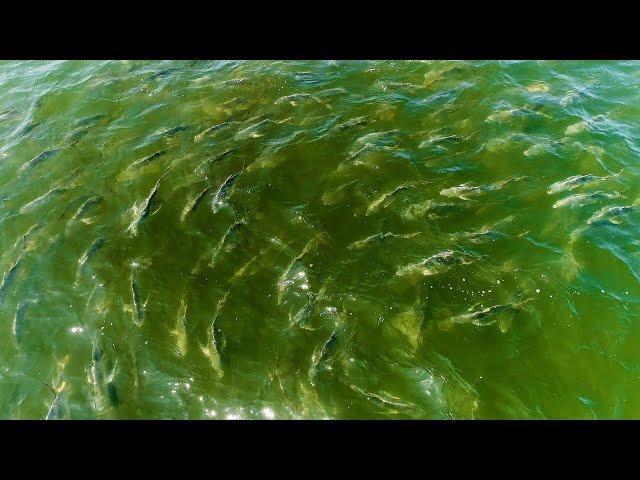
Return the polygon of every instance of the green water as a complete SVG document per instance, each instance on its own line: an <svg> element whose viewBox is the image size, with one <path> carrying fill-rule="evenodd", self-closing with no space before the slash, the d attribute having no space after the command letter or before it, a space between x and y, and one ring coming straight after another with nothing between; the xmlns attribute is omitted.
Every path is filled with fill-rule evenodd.
<svg viewBox="0 0 640 480"><path fill-rule="evenodd" d="M280 62L90 62L2 62L0 73L0 418L287 418L518 418L640 418L640 62Z"/></svg>

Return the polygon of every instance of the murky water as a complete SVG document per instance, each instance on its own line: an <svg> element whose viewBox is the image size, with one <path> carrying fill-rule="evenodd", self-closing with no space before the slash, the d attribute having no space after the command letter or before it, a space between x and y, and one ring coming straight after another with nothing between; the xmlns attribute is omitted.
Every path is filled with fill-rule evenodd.
<svg viewBox="0 0 640 480"><path fill-rule="evenodd" d="M632 62L91 62L2 62L0 72L0 418L640 418L640 63Z"/></svg>

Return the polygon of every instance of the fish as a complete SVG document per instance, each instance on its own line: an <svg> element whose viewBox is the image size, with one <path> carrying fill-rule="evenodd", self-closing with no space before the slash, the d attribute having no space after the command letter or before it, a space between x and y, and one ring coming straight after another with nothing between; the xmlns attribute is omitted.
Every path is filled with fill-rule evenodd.
<svg viewBox="0 0 640 480"><path fill-rule="evenodd" d="M52 148L54 149L49 149L42 152L32 159L21 166L18 171L19 174L34 167L43 162L57 155L63 148Z"/></svg>
<svg viewBox="0 0 640 480"><path fill-rule="evenodd" d="M242 173L242 169L241 171L235 173L228 176L220 186L216 192L212 201L212 207L214 214L218 211L223 204L225 199L229 196L232 189L238 177Z"/></svg>
<svg viewBox="0 0 640 480"><path fill-rule="evenodd" d="M230 148L218 154L211 157L203 162L198 166L196 170L202 172L209 166L222 160L228 156L236 152L236 149Z"/></svg>
<svg viewBox="0 0 640 480"><path fill-rule="evenodd" d="M361 116L348 120L348 121L338 125L337 127L338 129L343 131L353 127L358 126L364 125L370 122L370 120L365 116Z"/></svg>
<svg viewBox="0 0 640 480"><path fill-rule="evenodd" d="M107 118L107 114L97 114L92 116L86 117L77 121L76 124L77 127L84 127L98 122L102 120Z"/></svg>
<svg viewBox="0 0 640 480"><path fill-rule="evenodd" d="M313 95L306 93L296 93L281 97L274 102L276 105L285 103L289 103L293 106L297 106L301 100L308 100L310 99L317 103L326 107L329 109L333 108L319 98Z"/></svg>
<svg viewBox="0 0 640 480"><path fill-rule="evenodd" d="M397 269L396 276L404 277L405 276L412 276L416 274L423 276L430 276L438 274L448 270L454 266L467 264L472 262L466 256L452 250L448 249L437 253L417 263L406 265Z"/></svg>
<svg viewBox="0 0 640 480"><path fill-rule="evenodd" d="M595 182L602 181L619 176L623 171L622 169L619 173L603 177L590 174L578 175L572 176L560 181L554 183L548 188L547 193L549 194L553 194L565 191L569 191L579 187L587 185Z"/></svg>
<svg viewBox="0 0 640 480"><path fill-rule="evenodd" d="M26 313L27 307L34 302L31 300L21 300L18 304L14 318L13 323L12 329L15 340L19 345L22 342L26 328Z"/></svg>
<svg viewBox="0 0 640 480"><path fill-rule="evenodd" d="M23 127L18 133L18 136L21 137L25 136L43 123L41 122L31 122Z"/></svg>
<svg viewBox="0 0 640 480"><path fill-rule="evenodd" d="M15 262L5 274L2 281L0 285L0 306L3 303L6 296L8 290L15 279L19 268L22 262L22 257Z"/></svg>
<svg viewBox="0 0 640 480"><path fill-rule="evenodd" d="M395 196L399 192L415 187L411 185L404 184L397 187L391 191L384 194L379 197L370 204L366 212L366 216L368 216L380 209L382 204L385 203L385 205L381 208L383 208L389 205L390 201L386 201Z"/></svg>
<svg viewBox="0 0 640 480"><path fill-rule="evenodd" d="M62 187L55 187L50 190L44 194L25 205L22 206L19 211L22 214L26 213L51 200L52 199L57 197L66 192L69 189Z"/></svg>
<svg viewBox="0 0 640 480"><path fill-rule="evenodd" d="M326 288L333 278L329 277L323 284L318 293L308 292L308 300L304 307L297 312L290 321L290 325L288 328L298 327L307 328L305 325L315 310L318 302L325 297Z"/></svg>
<svg viewBox="0 0 640 480"><path fill-rule="evenodd" d="M321 232L308 241L301 252L290 262L279 278L278 283L277 281L278 297L277 304L280 305L282 301L282 296L287 286L288 286L287 277L296 262L300 262L308 253L318 247L322 243L326 241L329 237L326 232Z"/></svg>
<svg viewBox="0 0 640 480"><path fill-rule="evenodd" d="M131 291L133 307L133 318L134 324L139 327L141 326L144 320L144 311L143 307L140 302L139 288L137 283L132 272L130 286L131 284Z"/></svg>
<svg viewBox="0 0 640 480"><path fill-rule="evenodd" d="M333 190L324 193L321 198L322 202L326 205L333 205L341 200L344 196L349 188L355 185L361 181L358 178L340 186Z"/></svg>
<svg viewBox="0 0 640 480"><path fill-rule="evenodd" d="M189 130L191 127L186 125L180 125L182 126L178 126L156 133L155 136L160 137L169 137L174 136L179 133L185 131Z"/></svg>
<svg viewBox="0 0 640 480"><path fill-rule="evenodd" d="M112 380L107 385L107 392L108 398L110 402L113 407L117 407L119 404L119 398L115 384Z"/></svg>
<svg viewBox="0 0 640 480"><path fill-rule="evenodd" d="M338 330L336 329L330 334L329 338L325 341L320 349L316 349L312 355L311 364L308 374L308 378L311 384L315 387L315 379L318 373L326 369L328 364L335 355L338 345Z"/></svg>
<svg viewBox="0 0 640 480"><path fill-rule="evenodd" d="M489 326L499 322L500 329L504 332L510 327L511 321L510 316L521 310L521 306L533 300L531 298L517 304L498 304L468 313L463 314L452 317L440 322L439 327L444 330L450 329L454 324L470 324L482 327ZM500 318L501 313L509 315L507 318Z"/></svg>
<svg viewBox="0 0 640 480"><path fill-rule="evenodd" d="M235 141L242 140L248 138L256 138L260 137L264 135L264 133L259 133L260 129L267 125L275 122L269 118L266 118L248 127L237 132L234 137Z"/></svg>
<svg viewBox="0 0 640 480"><path fill-rule="evenodd" d="M349 384L349 387L354 391L365 397L368 401L373 401L384 407L388 406L400 408L408 408L411 406L409 404L401 402L400 398L387 394L389 393L384 392L384 395L368 392L355 385Z"/></svg>
<svg viewBox="0 0 640 480"><path fill-rule="evenodd" d="M487 241L495 241L507 237L505 234L498 231L485 229L475 232L457 232L451 235L453 241L468 240L474 244L478 244L483 243Z"/></svg>
<svg viewBox="0 0 640 480"><path fill-rule="evenodd" d="M49 408L45 417L45 420L56 420L64 418L66 411L66 407L63 400L62 393L65 389L67 384L62 378L63 373L69 359L69 354L64 359L58 362L58 374L56 382L58 386L54 387L42 382L54 395L54 399Z"/></svg>
<svg viewBox="0 0 640 480"><path fill-rule="evenodd" d="M178 315L175 327L170 332L176 339L176 346L178 354L182 357L184 357L186 353L187 342L186 321L188 304L184 295L181 299Z"/></svg>
<svg viewBox="0 0 640 480"><path fill-rule="evenodd" d="M36 232L42 229L46 225L41 223L36 223L29 228L14 244L13 246L13 250L17 250L19 245L21 249L25 249L23 250L28 251L31 249L27 245L28 239Z"/></svg>
<svg viewBox="0 0 640 480"><path fill-rule="evenodd" d="M202 201L208 192L212 190L213 186L210 185L206 187L197 195L188 201L183 210L180 217L182 223L188 215L195 210Z"/></svg>
<svg viewBox="0 0 640 480"><path fill-rule="evenodd" d="M378 244L390 238L401 238L405 239L412 238L421 234L418 232L407 234L396 234L389 232L383 233L381 232L354 242L347 246L347 250L356 250L361 249L373 243Z"/></svg>
<svg viewBox="0 0 640 480"><path fill-rule="evenodd" d="M402 218L409 221L413 221L426 215L430 219L436 219L449 214L454 211L458 211L466 205L455 203L443 203L430 199L426 201L416 204L409 205L401 214Z"/></svg>
<svg viewBox="0 0 640 480"><path fill-rule="evenodd" d="M89 259L99 251L103 247L107 240L101 237L93 241L89 247L79 259L78 261L79 265L79 271Z"/></svg>
<svg viewBox="0 0 640 480"><path fill-rule="evenodd" d="M158 151L157 151L146 156L136 161L130 165L130 168L138 168L147 164L163 155L169 150L163 149Z"/></svg>
<svg viewBox="0 0 640 480"><path fill-rule="evenodd" d="M136 236L140 227L145 220L149 216L153 202L157 194L160 183L163 178L168 172L168 171L162 175L155 184L150 193L144 200L141 205L134 204L132 209L133 213L133 219L127 230L131 232L133 236Z"/></svg>
<svg viewBox="0 0 640 480"><path fill-rule="evenodd" d="M444 196L449 197L456 197L465 200L470 200L469 196L473 196L492 191L498 190L511 183L526 179L527 177L521 176L523 177L517 177L491 184L478 186L466 183L453 187L442 189L439 193Z"/></svg>
<svg viewBox="0 0 640 480"><path fill-rule="evenodd" d="M230 237L235 236L238 230L245 225L245 221L237 221L229 227L216 245L209 251L202 255L191 270L191 274L194 275L201 271L202 266L206 260L209 260L208 265L210 268L214 268L218 256Z"/></svg>
<svg viewBox="0 0 640 480"><path fill-rule="evenodd" d="M232 122L231 120L227 120L216 124L206 129L200 133L194 136L194 142L197 143L201 142L204 138L214 132L230 125L238 122Z"/></svg>
<svg viewBox="0 0 640 480"><path fill-rule="evenodd" d="M471 136L469 135L464 137L459 135L438 135L427 139L421 142L417 148L422 149L429 147L429 146L447 142L459 142Z"/></svg>
<svg viewBox="0 0 640 480"><path fill-rule="evenodd" d="M166 76L178 70L176 67L168 67L170 68L163 69L150 75L149 80L155 80L162 77Z"/></svg>
<svg viewBox="0 0 640 480"><path fill-rule="evenodd" d="M227 291L217 304L210 327L207 331L207 338L204 345L199 345L202 353L210 362L216 374L221 377L224 373L221 363L220 353L224 347L224 345L220 338L220 335L216 335L216 322L222 309L226 303L228 297L229 291Z"/></svg>
<svg viewBox="0 0 640 480"><path fill-rule="evenodd" d="M531 93L542 93L547 92L550 90L550 86L547 84L543 82L537 82L535 83L529 84L526 88L527 91Z"/></svg>
<svg viewBox="0 0 640 480"><path fill-rule="evenodd" d="M77 210L71 219L73 221L84 217L88 211L89 211L94 207L99 204L104 200L102 196L94 196L87 199Z"/></svg>
<svg viewBox="0 0 640 480"><path fill-rule="evenodd" d="M619 217L637 211L637 206L633 205L623 206L618 205L616 206L607 206L599 210L590 217L587 221L587 225L591 226L604 225L609 225L613 226L618 225L622 222Z"/></svg>
<svg viewBox="0 0 640 480"><path fill-rule="evenodd" d="M553 204L553 209L567 207L574 208L595 202L599 200L619 198L622 196L618 193L610 194L600 191L581 194L574 194L559 200Z"/></svg>

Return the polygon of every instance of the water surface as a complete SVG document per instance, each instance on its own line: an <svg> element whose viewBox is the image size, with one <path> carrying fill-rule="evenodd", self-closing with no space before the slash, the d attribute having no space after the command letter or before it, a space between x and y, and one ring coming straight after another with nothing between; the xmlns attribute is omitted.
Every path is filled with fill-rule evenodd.
<svg viewBox="0 0 640 480"><path fill-rule="evenodd" d="M640 191L640 65L636 62L284 62L133 62L0 62L0 418L311 418L431 418L631 418L640 416Z"/></svg>

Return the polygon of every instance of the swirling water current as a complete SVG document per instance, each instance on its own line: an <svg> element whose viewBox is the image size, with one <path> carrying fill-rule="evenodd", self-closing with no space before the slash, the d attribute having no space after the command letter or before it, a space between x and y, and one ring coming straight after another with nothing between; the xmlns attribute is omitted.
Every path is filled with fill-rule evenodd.
<svg viewBox="0 0 640 480"><path fill-rule="evenodd" d="M403 418L640 418L640 62L532 61L194 61L0 62L0 418L290 419Z"/></svg>

